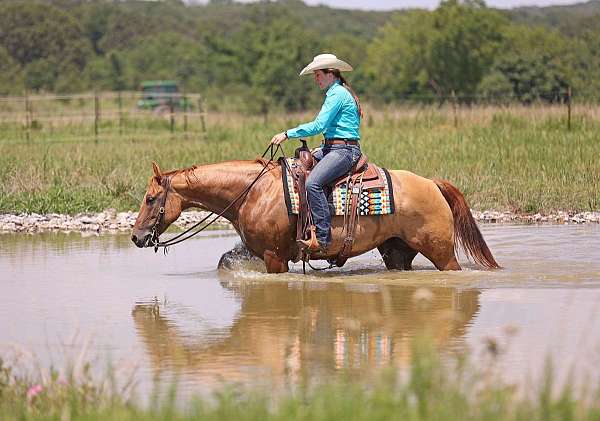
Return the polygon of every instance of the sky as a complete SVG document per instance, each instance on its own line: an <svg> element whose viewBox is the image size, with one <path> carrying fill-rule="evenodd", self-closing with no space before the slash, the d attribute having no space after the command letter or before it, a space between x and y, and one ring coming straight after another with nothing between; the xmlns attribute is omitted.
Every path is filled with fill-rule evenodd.
<svg viewBox="0 0 600 421"><path fill-rule="evenodd" d="M426 8L433 9L439 4L439 0L304 0L305 3L311 5L317 5L321 4L336 8L371 10L390 10L406 8ZM584 2L587 0L490 0L486 0L486 4L490 7L501 8L510 8L524 6L538 6L563 5ZM242 0L240 1L247 2L253 0Z"/></svg>

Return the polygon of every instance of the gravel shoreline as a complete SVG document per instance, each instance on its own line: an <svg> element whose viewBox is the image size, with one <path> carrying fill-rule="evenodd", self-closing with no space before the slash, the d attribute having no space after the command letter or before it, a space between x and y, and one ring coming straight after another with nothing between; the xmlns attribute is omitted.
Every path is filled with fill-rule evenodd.
<svg viewBox="0 0 600 421"><path fill-rule="evenodd" d="M126 232L132 230L138 212L118 212L112 208L99 213L86 213L73 216L57 214L0 214L0 233L11 233L66 232L111 233ZM600 223L600 212L583 212L577 213L564 211L560 211L546 215L538 214L533 215L494 211L471 211L477 221L482 223L541 224L571 224ZM204 218L209 213L204 211L185 211L174 224L181 229L186 229ZM213 226L224 229L232 229L231 224L223 218L219 218Z"/></svg>

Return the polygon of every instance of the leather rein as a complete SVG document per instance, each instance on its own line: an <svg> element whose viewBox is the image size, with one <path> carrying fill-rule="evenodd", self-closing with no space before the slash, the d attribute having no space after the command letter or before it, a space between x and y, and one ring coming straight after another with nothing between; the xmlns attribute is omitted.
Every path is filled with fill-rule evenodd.
<svg viewBox="0 0 600 421"><path fill-rule="evenodd" d="M206 229L221 217L240 200L246 197L254 185L267 171L267 169L272 162L279 151L285 158L285 154L281 145L276 145L270 144L260 158L264 158L270 151L270 158L261 171L249 185L218 214L211 212L200 221L184 231L169 239L163 242L160 241L159 236L158 229L164 218L165 212L165 206L169 189L171 185L171 181L170 177L164 177L161 181L161 186L164 190L164 194L161 199L159 211L151 230L150 246L154 248L155 254L161 246L167 255L168 247L182 242L196 235ZM197 230L193 232L191 232L212 217L214 218Z"/></svg>

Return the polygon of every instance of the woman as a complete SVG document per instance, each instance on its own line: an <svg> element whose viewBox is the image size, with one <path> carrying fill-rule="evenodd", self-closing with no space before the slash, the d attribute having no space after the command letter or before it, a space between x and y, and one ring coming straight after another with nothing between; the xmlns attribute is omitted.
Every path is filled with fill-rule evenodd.
<svg viewBox="0 0 600 421"><path fill-rule="evenodd" d="M331 217L327 200L323 187L349 172L361 156L359 127L362 116L362 110L358 97L340 74L344 71L352 71L352 67L332 54L322 54L317 56L301 71L300 76L313 73L315 82L326 94L324 103L314 122L302 124L297 127L275 135L271 140L271 144L279 144L290 138L298 138L312 136L323 133L325 138L321 148L313 153L317 162L306 182L306 189L319 245L303 240L304 245L312 251L320 250L325 253L331 242L330 228Z"/></svg>

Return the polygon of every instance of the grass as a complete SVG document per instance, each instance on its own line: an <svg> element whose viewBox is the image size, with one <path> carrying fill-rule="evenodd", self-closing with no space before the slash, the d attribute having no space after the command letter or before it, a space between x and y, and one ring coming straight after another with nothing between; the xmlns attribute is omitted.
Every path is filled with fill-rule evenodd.
<svg viewBox="0 0 600 421"><path fill-rule="evenodd" d="M565 107L531 107L511 106L461 108L456 115L457 127L452 108L420 107L399 107L384 109L368 109L362 129L364 151L372 161L391 169L406 169L427 177L441 177L450 180L464 192L472 208L479 210L493 209L527 213L567 210L580 211L600 209L600 140L600 108L592 106L574 107L571 132L567 130ZM96 143L92 123L59 118L51 119L46 112L44 119L37 122L27 133L22 124L5 120L0 127L0 212L74 213L101 210L111 207L120 210L137 210L151 172L150 162L156 160L164 170L212 162L235 159L252 159L263 152L273 134L312 118L313 113L271 115L265 125L263 118L231 113L209 113L206 118L207 130L202 132L199 116L189 117L188 132L182 130L182 116L178 114L174 133L170 133L168 119L149 115L124 120L121 132L117 120L102 120ZM288 141L285 145L286 154L291 154L298 142ZM316 138L310 144L316 146L319 142Z"/></svg>
<svg viewBox="0 0 600 421"><path fill-rule="evenodd" d="M600 420L600 407L598 390L590 390L577 396L571 383L559 388L554 385L551 365L534 390L524 392L515 387L502 382L495 368L495 357L490 352L489 363L485 369L474 370L464 355L456 355L444 363L429 341L420 339L413 342L410 365L405 376L390 368L382 371L370 385L343 380L330 380L322 384L302 385L290 390L282 391L275 396L265 390L225 386L209 397L194 397L182 402L175 384L164 388L157 384L146 405L138 403L130 389L117 387L112 370L102 382L92 378L88 364L80 370L70 370L64 375L56 371L45 377L15 375L15 369L0 361L0 419L5 420L98 420L102 419L135 420L261 420L415 420L525 420Z"/></svg>

